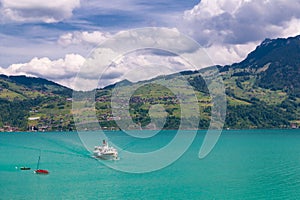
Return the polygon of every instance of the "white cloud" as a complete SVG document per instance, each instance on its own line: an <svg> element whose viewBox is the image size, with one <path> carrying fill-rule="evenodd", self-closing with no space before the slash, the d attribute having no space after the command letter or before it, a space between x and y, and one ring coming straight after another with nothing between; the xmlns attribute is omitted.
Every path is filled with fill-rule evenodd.
<svg viewBox="0 0 300 200"><path fill-rule="evenodd" d="M52 60L47 57L38 58L36 57L25 63L12 64L7 68L0 68L0 74L13 75L22 75L45 78L74 89L81 90L86 90L93 89L96 87L103 87L125 79L135 82L136 81L146 80L160 75L169 74L187 69L188 64L184 60L177 56L157 55L150 51L136 51L120 57L118 54L110 49L101 49L101 52L95 51L96 56L99 52L99 58L92 57L86 59L80 55L76 54L68 54L62 59ZM101 65L101 62L108 58L103 57L103 54L111 55L118 59L114 60L108 60L104 63L112 63L108 66ZM77 76L79 71L81 75Z"/></svg>
<svg viewBox="0 0 300 200"><path fill-rule="evenodd" d="M79 75L80 79L100 79L100 86L104 86L111 83L126 79L133 81L138 81L156 77L160 75L173 73L194 68L186 63L179 56L184 53L193 52L197 52L199 45L189 38L181 34L177 29L157 28L146 28L127 31L121 31L113 37L107 40L91 53ZM201 58L194 69L197 67L203 66ZM78 86L82 86L80 82ZM205 54L203 57L207 57Z"/></svg>
<svg viewBox="0 0 300 200"><path fill-rule="evenodd" d="M107 60L115 64L108 67L101 64L105 58L101 56L95 60L94 68L85 69L80 78L80 87L87 89L94 87L98 80L97 70L104 71L101 77L100 86L111 84L126 78L132 81L136 81L150 78L167 73L172 73L193 68L183 61L180 57L172 55L163 55L154 51L142 52L131 52L127 55L118 55L129 47L135 48L144 47L157 47L178 53L184 57L191 58L201 51L207 54L209 58L198 58L198 68L216 64L225 65L240 61L265 38L287 37L296 35L300 33L300 2L290 0L286 1L280 0L273 1L261 0L203 0L191 10L186 11L178 22L179 26L171 31L159 30L155 32L145 32L137 37L134 30L127 34L124 30L116 34L122 36L117 43L112 33L103 31L68 31L64 34L60 35L56 42L50 44L31 46L24 42L24 47L4 45L0 49L5 58L7 54L15 55L18 63L21 59L30 60L33 56L38 56L27 63L13 64L6 69L0 69L0 73L13 74L23 74L42 77L52 80L70 87L77 87L72 84L77 72L86 59L79 55L85 55L101 42L108 40L102 50L108 51L102 53L113 56L119 60ZM71 16L74 9L79 6L79 0L63 0L56 6L57 0L41 3L37 0L16 1L0 0L2 4L1 12L8 18L17 21L40 21L49 22L62 20ZM203 45L203 50L192 44L188 45L186 40L179 37L182 31ZM102 5L109 10L114 8L107 2ZM97 1L92 1L98 8L102 6ZM170 26L174 27L174 21L170 20ZM57 59L62 55L67 55L62 59ZM124 4L123 0L117 2ZM130 10L128 7L122 10Z"/></svg>
<svg viewBox="0 0 300 200"><path fill-rule="evenodd" d="M187 29L187 33L191 35L204 45L223 44L244 44L250 42L262 41L263 39L267 37L271 38L281 36L285 29L289 27L291 23L298 26L300 25L296 19L300 19L300 2L291 0L278 0L274 1L260 0L203 0L191 10L185 11L182 23L182 30ZM299 34L299 30L293 30L294 34Z"/></svg>
<svg viewBox="0 0 300 200"><path fill-rule="evenodd" d="M280 32L279 37L287 38L288 37L296 36L300 34L300 19L294 18L293 18L289 21L284 23L284 25L281 29L281 34Z"/></svg>
<svg viewBox="0 0 300 200"><path fill-rule="evenodd" d="M217 65L227 65L239 62L246 57L249 53L255 49L258 44L259 43L253 42L250 43L238 45L214 45L204 49L211 59L214 64Z"/></svg>
<svg viewBox="0 0 300 200"><path fill-rule="evenodd" d="M140 50L142 51L135 51L120 57L113 61L111 61L111 65L107 66L102 65L97 63L107 58L103 57L95 57L88 59L86 63L82 66L80 73L77 77L76 83L72 87L80 90L85 90L92 89L96 87L103 87L126 79L132 82L135 82L143 80L147 80L162 75L170 74L190 69L195 70L196 68L191 67L185 60L178 56L168 55L157 55L150 51ZM105 49L106 53L112 54L116 53L109 50L110 49Z"/></svg>
<svg viewBox="0 0 300 200"><path fill-rule="evenodd" d="M80 45L85 44L96 45L111 37L111 34L107 32L103 32L97 31L90 32L84 31L82 32L78 31L74 31L76 32L72 32L66 33L60 36L58 40L58 44L65 47L71 45Z"/></svg>
<svg viewBox="0 0 300 200"><path fill-rule="evenodd" d="M57 39L59 36L52 35L46 36L48 40L38 38L40 33L42 35L46 35L45 30L41 31L39 29L37 34L33 37L38 39L27 38L29 37L24 38L13 35L5 35L0 33L0 66L4 67L6 68L12 64L19 63L25 63L29 61L33 58L36 57L40 58L45 57L49 58L51 60L55 60L63 57L68 54L77 54L85 56L89 54L89 52L95 47L92 45L84 45L80 44L76 45L62 46L57 43Z"/></svg>
<svg viewBox="0 0 300 200"><path fill-rule="evenodd" d="M189 65L189 63L179 56L169 55L160 55L148 50L142 50L140 51L136 51L121 57L112 64L114 65L109 66L102 75L101 79L109 80L118 81L126 79L133 82L154 78L161 75L171 74L177 72L189 69L193 69L193 67ZM161 53L160 51L156 53Z"/></svg>
<svg viewBox="0 0 300 200"><path fill-rule="evenodd" d="M31 0L1 0L0 2L2 6L1 9L1 14L6 18L10 20L21 22L42 22L49 23L58 22L71 17L74 9L80 7L80 0L53 0L49 1Z"/></svg>
<svg viewBox="0 0 300 200"><path fill-rule="evenodd" d="M27 63L13 64L6 68L0 68L0 73L8 75L23 75L39 77L54 81L70 87L70 79L74 78L85 61L85 58L77 54L68 54L63 58L65 59L51 60L47 57L39 58L36 57Z"/></svg>
<svg viewBox="0 0 300 200"><path fill-rule="evenodd" d="M194 70L216 64L228 64L239 61L241 57L245 57L247 53L255 47L254 43L243 45L229 45L226 47L218 45L211 46L207 48L201 48L189 39L180 34L177 29L152 29L152 31L139 29L131 31L118 33L115 37L111 37L109 33L105 35L111 38L94 50L90 56L86 59L77 54L68 54L62 59L51 60L47 57L38 58L34 58L27 63L15 64L10 65L7 69L0 69L0 73L12 75L19 75L23 74L31 76L36 76L48 79L72 88L81 90L92 89L96 87L102 87L122 80L127 79L133 82L149 79L165 74L169 74L186 70ZM72 37L64 37L64 44L69 45L73 44L82 47L82 43L95 44L104 39L102 32L76 32L76 34L70 33ZM192 66L188 63L191 59L196 61L197 66ZM71 38L71 42L67 42L67 38ZM156 47L157 49L149 48L147 47ZM80 75L76 76L80 69Z"/></svg>

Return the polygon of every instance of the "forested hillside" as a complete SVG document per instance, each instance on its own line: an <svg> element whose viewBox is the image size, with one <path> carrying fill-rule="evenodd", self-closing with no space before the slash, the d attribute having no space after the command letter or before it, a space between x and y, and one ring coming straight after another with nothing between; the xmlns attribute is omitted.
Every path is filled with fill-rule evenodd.
<svg viewBox="0 0 300 200"><path fill-rule="evenodd" d="M227 98L227 108L225 128L239 129L258 128L296 128L300 123L300 36L284 39L267 39L252 52L247 57L244 61L230 65L218 67L225 85ZM211 99L205 82L201 76L201 71L186 71L176 74L168 75L136 83L132 83L126 80L119 83L96 90L95 105L98 120L103 129L114 130L120 129L116 122L122 120L122 116L113 116L111 108L111 96L113 89L117 86L126 92L132 87L137 88L130 100L130 106L129 113L134 123L148 129L154 129L160 126L159 122L161 117L166 116L164 129L177 129L182 119L189 116L182 116L180 105L176 95L184 95L185 87L175 95L170 89L156 84L160 81L174 81L173 87L177 87L175 80L184 77L194 89L199 104L200 116L199 129L205 129L209 126L211 111ZM20 76L10 76L0 75L0 127L2 131L29 130L52 131L75 130L71 109L72 105L72 90L45 79ZM160 104L166 112L154 113L155 119L150 119L149 112L152 106ZM134 129L138 127L132 126L128 129ZM204 70L209 71L209 68Z"/></svg>

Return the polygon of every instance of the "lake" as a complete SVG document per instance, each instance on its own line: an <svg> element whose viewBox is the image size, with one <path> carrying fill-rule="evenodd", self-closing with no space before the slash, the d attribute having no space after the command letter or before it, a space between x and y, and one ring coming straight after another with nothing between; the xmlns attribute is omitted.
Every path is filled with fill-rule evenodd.
<svg viewBox="0 0 300 200"><path fill-rule="evenodd" d="M230 199L234 200L241 199L300 199L300 130L231 130L223 132L217 144L207 157L202 160L197 157L206 131L199 131L192 144L180 158L166 167L159 170L146 173L128 173L112 169L107 164L121 167L127 163L123 151L119 151L120 161L99 161L91 157L91 153L85 148L79 136L74 132L32 133L0 133L0 194L0 199ZM115 132L106 132L110 142L121 146L124 150L139 153L151 152L163 147L170 142L176 133L175 131L165 131L153 137L146 139L135 139L117 131ZM41 157L40 168L50 170L50 175L37 175L33 173L41 151ZM32 167L32 170L26 171L18 170L22 166ZM151 165L151 161L145 164ZM101 137L98 142L101 144ZM132 161L132 165L136 164Z"/></svg>

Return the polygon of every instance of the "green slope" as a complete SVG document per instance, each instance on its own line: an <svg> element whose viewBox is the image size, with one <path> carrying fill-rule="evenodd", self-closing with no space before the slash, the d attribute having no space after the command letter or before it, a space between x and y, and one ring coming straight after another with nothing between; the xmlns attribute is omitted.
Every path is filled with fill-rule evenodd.
<svg viewBox="0 0 300 200"><path fill-rule="evenodd" d="M241 129L245 128L289 128L293 124L297 125L300 121L300 36L284 39L266 40L252 52L248 56L244 61L229 66L218 66L225 85L227 98L227 108L225 128ZM199 128L204 129L208 127L210 120L212 103L205 82L202 78L199 71L184 71L184 72L158 77L150 80L133 83L126 80L119 83L96 90L95 106L98 119L103 129L119 129L117 124L119 120L123 120L127 117L119 116L113 116L111 108L111 95L116 85L124 94L129 93L132 88L137 88L129 101L129 114L135 124L140 125L144 128L153 129L162 126L166 129L176 129L184 118L193 121L195 115L200 115ZM72 102L71 103L72 90L45 79L21 76L11 77L0 75L0 105L1 109L0 118L0 130L5 131L14 127L18 130L28 130L31 126L41 130L74 130L75 128L71 112ZM200 113L195 112L192 108L188 108L186 113L182 114L179 100L176 96L185 96L186 101L184 107L192 103L192 94L180 84L182 80L187 80L192 87L198 102ZM89 116L90 112L94 112L93 107L82 111L83 115ZM164 126L160 123L162 116L167 117ZM161 105L160 110L153 110L157 104ZM170 87L164 87L159 83L168 83ZM130 125L129 130L139 127ZM153 119L149 117L149 112L153 113ZM187 129L189 124L185 124ZM209 68L204 70L209 71Z"/></svg>
<svg viewBox="0 0 300 200"><path fill-rule="evenodd" d="M67 101L72 95L72 90L50 81L39 78L20 76L10 76L0 75L0 105L1 109L0 118L0 130L5 131L17 130L24 131L30 129L36 129L44 127L47 130L65 130L74 128L71 112L71 102Z"/></svg>

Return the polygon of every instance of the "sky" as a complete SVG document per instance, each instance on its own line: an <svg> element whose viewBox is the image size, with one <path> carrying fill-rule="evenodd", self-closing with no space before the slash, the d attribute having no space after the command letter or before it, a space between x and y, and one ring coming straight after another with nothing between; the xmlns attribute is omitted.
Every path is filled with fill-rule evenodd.
<svg viewBox="0 0 300 200"><path fill-rule="evenodd" d="M167 28L176 33L183 34L195 41L205 50L212 62L206 63L199 63L198 68L205 67L211 63L222 65L231 64L242 60L266 38L274 38L295 36L300 34L300 1L295 0L183 0L61 0L41 1L37 0L0 0L0 73L8 75L25 75L45 78L69 87L77 89L74 81L78 73L86 63L88 57L101 43L114 37L118 34L128 30L147 27L156 27ZM150 78L165 73L188 69L189 67L180 56L168 52L143 50L124 55L110 67L101 70L106 71L97 86L101 87L122 80L125 74L136 72L131 81ZM92 71L90 76L80 80L87 90L94 87L90 80L99 81L99 77L93 77ZM150 65L169 66L174 69L165 71L156 66L156 73L146 73L145 67ZM152 39L150 33L148 39Z"/></svg>

